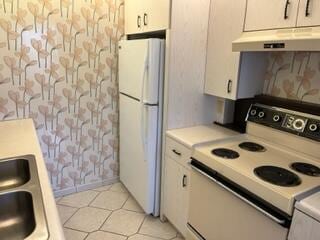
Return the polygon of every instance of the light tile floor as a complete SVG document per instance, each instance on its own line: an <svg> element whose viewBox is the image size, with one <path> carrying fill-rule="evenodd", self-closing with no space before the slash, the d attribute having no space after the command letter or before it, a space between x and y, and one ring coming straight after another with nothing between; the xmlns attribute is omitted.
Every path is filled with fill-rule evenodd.
<svg viewBox="0 0 320 240"><path fill-rule="evenodd" d="M163 223L157 218L145 215L140 207L137 203L130 195L124 186L119 182L114 184L83 192L73 194L60 198L56 199L59 213L64 229L66 240L183 240L179 233L168 222Z"/></svg>

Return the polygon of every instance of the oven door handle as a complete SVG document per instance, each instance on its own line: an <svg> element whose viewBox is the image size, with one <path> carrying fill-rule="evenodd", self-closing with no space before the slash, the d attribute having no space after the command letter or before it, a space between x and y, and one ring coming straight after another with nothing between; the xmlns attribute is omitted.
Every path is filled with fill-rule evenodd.
<svg viewBox="0 0 320 240"><path fill-rule="evenodd" d="M193 169L199 173L212 181L217 184L221 187L229 192L240 199L248 204L275 222L281 225L284 225L286 222L286 220L280 219L274 216L268 212L258 206L242 196L228 187L226 186L222 183L210 176L206 173L196 167L192 165L191 164L192 169Z"/></svg>

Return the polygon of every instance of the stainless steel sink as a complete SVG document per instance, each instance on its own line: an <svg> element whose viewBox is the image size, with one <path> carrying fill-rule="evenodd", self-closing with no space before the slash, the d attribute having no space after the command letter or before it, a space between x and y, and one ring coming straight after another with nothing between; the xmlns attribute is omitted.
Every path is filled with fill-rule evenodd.
<svg viewBox="0 0 320 240"><path fill-rule="evenodd" d="M21 159L16 160L1 161L0 164L0 191L20 186L26 183L30 180L30 175L29 164L27 160Z"/></svg>
<svg viewBox="0 0 320 240"><path fill-rule="evenodd" d="M32 155L0 160L0 239L11 240L45 240L49 238L49 235L43 201L42 194L35 157Z"/></svg>
<svg viewBox="0 0 320 240"><path fill-rule="evenodd" d="M32 195L27 192L13 192L1 195L0 196L0 236L5 236L4 240L5 239L11 240L18 239L24 239L31 234L34 230L36 225L35 220L33 205Z"/></svg>

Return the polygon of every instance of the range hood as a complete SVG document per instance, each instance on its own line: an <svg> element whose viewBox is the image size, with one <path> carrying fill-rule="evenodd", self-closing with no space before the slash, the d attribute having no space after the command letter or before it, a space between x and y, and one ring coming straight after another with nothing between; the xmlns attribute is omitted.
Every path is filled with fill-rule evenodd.
<svg viewBox="0 0 320 240"><path fill-rule="evenodd" d="M261 31L249 32L243 32L240 38L234 41L232 45L233 52L240 52L263 51L320 51L320 27L310 27L306 28L297 28L274 30Z"/></svg>

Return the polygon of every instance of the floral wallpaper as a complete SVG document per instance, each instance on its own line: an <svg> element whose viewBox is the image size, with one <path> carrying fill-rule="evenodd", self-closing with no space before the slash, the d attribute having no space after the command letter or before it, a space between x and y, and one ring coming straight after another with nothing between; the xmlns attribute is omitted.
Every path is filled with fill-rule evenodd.
<svg viewBox="0 0 320 240"><path fill-rule="evenodd" d="M269 60L269 64L265 80L264 93L269 95L318 104L320 104L320 52L273 52L268 55Z"/></svg>
<svg viewBox="0 0 320 240"><path fill-rule="evenodd" d="M115 178L118 174L118 102L117 69L117 43L124 33L124 18L123 14L124 0L1 0L0 5L0 119L4 120L22 118L32 118L35 122L53 189L56 191Z"/></svg>

